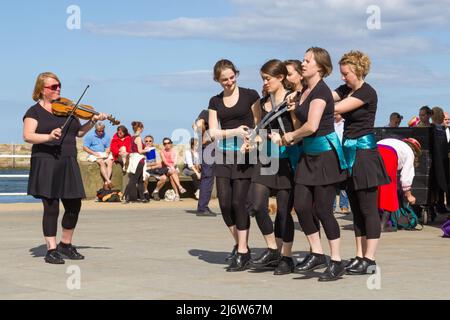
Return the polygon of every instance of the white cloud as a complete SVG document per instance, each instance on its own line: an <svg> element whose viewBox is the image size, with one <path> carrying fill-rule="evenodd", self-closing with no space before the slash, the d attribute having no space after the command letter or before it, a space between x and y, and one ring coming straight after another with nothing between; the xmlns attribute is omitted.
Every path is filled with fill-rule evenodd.
<svg viewBox="0 0 450 320"><path fill-rule="evenodd" d="M299 42L306 43L326 43L328 48L333 49L357 47L365 47L376 50L378 54L421 52L427 51L437 45L444 46L419 34L423 31L449 26L450 8L450 0L438 1L399 0L395 1L389 0L376 1L368 0L341 1L337 0L300 1L296 0L231 0L230 4L234 7L235 16L216 18L196 18L180 17L165 21L126 22L110 25L85 24L85 28L90 32L102 35L140 37L164 39L204 39L220 41L237 41L249 43L273 42L282 44ZM381 8L381 30L368 30L366 23L369 16L366 12L367 7L375 3Z"/></svg>

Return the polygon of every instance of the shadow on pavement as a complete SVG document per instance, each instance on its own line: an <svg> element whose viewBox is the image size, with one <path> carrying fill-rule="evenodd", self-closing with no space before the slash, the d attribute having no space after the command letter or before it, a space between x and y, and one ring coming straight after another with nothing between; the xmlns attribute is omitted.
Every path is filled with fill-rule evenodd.
<svg viewBox="0 0 450 320"><path fill-rule="evenodd" d="M195 257L210 264L228 265L229 264L226 260L225 262L226 257L231 253L227 252L217 252L205 250L197 249L192 249L188 251L190 255Z"/></svg>
<svg viewBox="0 0 450 320"><path fill-rule="evenodd" d="M32 257L36 258L39 257L45 257L45 256L47 252L47 247L44 243L44 245L42 245L29 249L29 251ZM101 247L81 246L75 246L77 250L78 249L82 250L86 249L107 250L113 249L109 247Z"/></svg>

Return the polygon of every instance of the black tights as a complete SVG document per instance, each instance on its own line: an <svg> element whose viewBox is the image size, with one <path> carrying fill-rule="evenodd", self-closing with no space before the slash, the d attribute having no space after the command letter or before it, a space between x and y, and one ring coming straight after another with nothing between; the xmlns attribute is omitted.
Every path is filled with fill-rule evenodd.
<svg viewBox="0 0 450 320"><path fill-rule="evenodd" d="M365 237L368 239L379 239L381 234L381 228L379 215L377 206L378 192L378 187L355 191L349 191L347 192L354 219L354 229L356 237Z"/></svg>
<svg viewBox="0 0 450 320"><path fill-rule="evenodd" d="M219 203L225 224L229 227L236 226L237 230L248 230L250 226L250 219L246 210L246 204L248 191L250 187L251 181L250 179L237 179L231 180L230 178L220 177L216 177L216 181Z"/></svg>
<svg viewBox="0 0 450 320"><path fill-rule="evenodd" d="M338 223L333 214L333 205L336 194L336 189L335 185L315 186L307 186L296 183L295 192L294 205L299 221L304 233L308 236L317 232L319 232L319 227L317 222L317 218L320 221L324 229L328 240L335 240L340 238L340 231Z"/></svg>
<svg viewBox="0 0 450 320"><path fill-rule="evenodd" d="M291 190L277 190L276 198L277 208L275 223L275 237L283 239L283 241L288 243L293 242L294 236L294 222L291 214L293 199ZM274 225L268 213L268 206L271 188L255 182L252 186L252 202L250 210L254 212L258 226L264 236L274 233Z"/></svg>
<svg viewBox="0 0 450 320"><path fill-rule="evenodd" d="M125 199L131 201L136 201L137 199L144 200L144 188L143 173L144 163L139 163L134 174L130 174L129 177L129 181L125 190Z"/></svg>
<svg viewBox="0 0 450 320"><path fill-rule="evenodd" d="M59 212L59 199L52 199L42 198L42 202L44 207L43 224L43 232L45 237L56 237L57 231L57 227ZM67 230L72 230L76 227L80 210L81 210L81 199L61 199L64 207L65 211L62 221L62 227Z"/></svg>

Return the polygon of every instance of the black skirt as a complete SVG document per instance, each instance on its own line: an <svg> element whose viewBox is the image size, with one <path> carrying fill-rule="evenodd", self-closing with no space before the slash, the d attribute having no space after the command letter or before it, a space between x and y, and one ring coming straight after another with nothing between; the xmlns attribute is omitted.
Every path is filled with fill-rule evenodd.
<svg viewBox="0 0 450 320"><path fill-rule="evenodd" d="M355 162L352 169L352 173L347 182L348 191L367 189L390 183L390 179L387 173L382 159L379 153L378 149L371 149L369 150L357 150Z"/></svg>
<svg viewBox="0 0 450 320"><path fill-rule="evenodd" d="M251 179L253 174L253 170L255 165L250 163L249 154L239 154L239 157L237 152L228 152L228 161L226 158L226 153L221 153L217 152L216 155L216 162L213 166L214 174L217 177L221 177L230 178L231 180L240 179ZM226 163L230 161L232 163ZM219 160L217 157L220 157Z"/></svg>
<svg viewBox="0 0 450 320"><path fill-rule="evenodd" d="M331 149L331 151L324 152L318 155L308 155L303 153L300 159L296 170L295 179L295 183L310 186L316 186L336 184L346 180L347 178L347 171L340 168L339 160L335 151Z"/></svg>
<svg viewBox="0 0 450 320"><path fill-rule="evenodd" d="M253 171L252 182L255 183L261 184L275 190L285 190L293 188L293 181L294 173L287 158L283 158L279 160L278 170L271 174L262 174L262 169L270 170L270 171L277 168L271 168L271 164L263 165L260 163L256 165Z"/></svg>
<svg viewBox="0 0 450 320"><path fill-rule="evenodd" d="M28 194L37 198L60 199L82 199L86 197L84 189L79 166L76 157L63 157L59 158L51 157L32 157L28 186Z"/></svg>

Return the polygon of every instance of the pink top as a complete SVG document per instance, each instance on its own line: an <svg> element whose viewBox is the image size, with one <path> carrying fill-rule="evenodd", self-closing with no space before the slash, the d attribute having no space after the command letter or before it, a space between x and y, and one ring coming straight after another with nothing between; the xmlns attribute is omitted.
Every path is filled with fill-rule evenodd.
<svg viewBox="0 0 450 320"><path fill-rule="evenodd" d="M165 166L174 167L175 167L177 159L177 155L176 151L172 149L171 151L161 150L161 152L165 159Z"/></svg>

